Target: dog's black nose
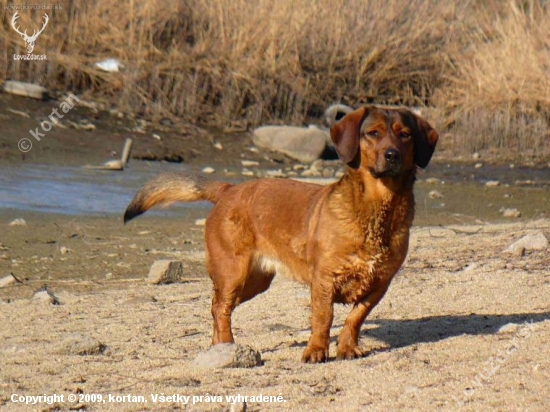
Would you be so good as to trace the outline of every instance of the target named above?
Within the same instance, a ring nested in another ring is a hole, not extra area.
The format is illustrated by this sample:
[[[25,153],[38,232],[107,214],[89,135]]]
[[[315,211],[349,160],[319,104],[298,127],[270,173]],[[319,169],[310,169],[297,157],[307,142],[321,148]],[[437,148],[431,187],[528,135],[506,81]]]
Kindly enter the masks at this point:
[[[385,159],[388,163],[397,163],[399,160],[400,162],[400,153],[398,150],[394,149],[388,149],[385,153],[384,155]]]

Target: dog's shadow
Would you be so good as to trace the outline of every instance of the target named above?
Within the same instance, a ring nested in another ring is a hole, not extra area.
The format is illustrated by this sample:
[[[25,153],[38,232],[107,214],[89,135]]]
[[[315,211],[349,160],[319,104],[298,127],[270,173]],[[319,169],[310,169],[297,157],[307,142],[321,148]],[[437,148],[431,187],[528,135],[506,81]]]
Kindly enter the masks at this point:
[[[531,313],[500,315],[481,315],[477,314],[450,316],[436,316],[410,320],[399,320],[385,319],[367,320],[365,325],[374,325],[378,327],[362,329],[361,337],[371,337],[386,342],[392,349],[410,346],[416,344],[434,342],[461,335],[488,335],[497,333],[502,326],[512,323],[520,325],[518,329],[521,329],[523,323],[535,324],[550,319],[550,311],[540,313]]]

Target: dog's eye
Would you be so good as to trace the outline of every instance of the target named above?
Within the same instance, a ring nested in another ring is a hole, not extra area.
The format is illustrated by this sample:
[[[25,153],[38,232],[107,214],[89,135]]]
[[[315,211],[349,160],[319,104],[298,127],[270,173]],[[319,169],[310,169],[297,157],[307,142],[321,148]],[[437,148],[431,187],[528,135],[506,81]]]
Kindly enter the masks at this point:
[[[377,138],[379,136],[379,132],[376,130],[371,130],[366,132],[366,135],[373,138]]]
[[[400,132],[398,136],[399,136],[399,138],[403,139],[407,139],[411,137],[411,134],[408,132],[403,131],[401,132]]]

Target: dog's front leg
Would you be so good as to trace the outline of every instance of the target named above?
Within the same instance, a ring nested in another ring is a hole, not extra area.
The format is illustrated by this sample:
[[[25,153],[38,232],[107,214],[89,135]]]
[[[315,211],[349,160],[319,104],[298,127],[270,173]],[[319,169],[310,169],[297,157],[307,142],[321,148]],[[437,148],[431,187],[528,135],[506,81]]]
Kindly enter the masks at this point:
[[[333,319],[333,314],[334,294],[332,282],[321,279],[313,279],[311,290],[311,335],[307,346],[303,353],[302,361],[308,363],[317,363],[324,362],[328,359],[330,336],[330,330]]]

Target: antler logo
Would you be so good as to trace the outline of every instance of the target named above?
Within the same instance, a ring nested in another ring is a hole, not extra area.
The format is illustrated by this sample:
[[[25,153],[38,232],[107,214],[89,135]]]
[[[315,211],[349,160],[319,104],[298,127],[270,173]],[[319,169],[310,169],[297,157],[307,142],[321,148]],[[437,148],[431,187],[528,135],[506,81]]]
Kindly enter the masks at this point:
[[[11,23],[13,28],[17,33],[21,35],[21,36],[25,42],[28,55],[32,53],[35,45],[36,40],[38,37],[44,30],[49,21],[49,16],[45,13],[43,26],[39,31],[35,30],[34,31],[32,36],[28,36],[26,32],[21,32],[17,26],[16,28],[16,20],[20,17],[16,11],[12,19]]]

